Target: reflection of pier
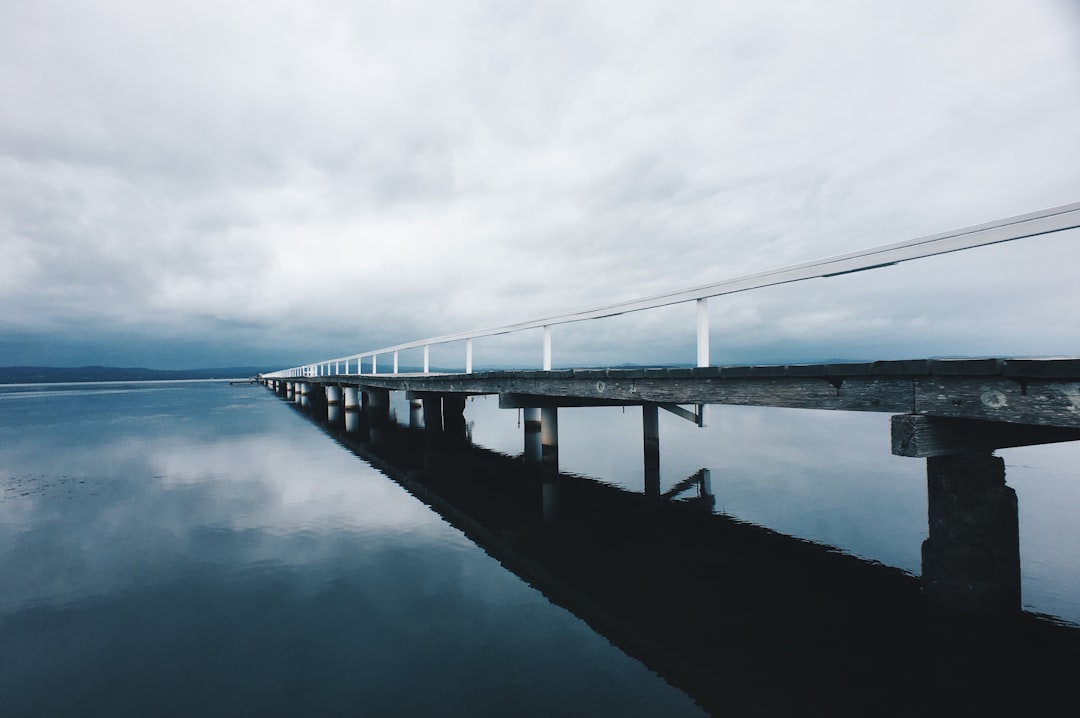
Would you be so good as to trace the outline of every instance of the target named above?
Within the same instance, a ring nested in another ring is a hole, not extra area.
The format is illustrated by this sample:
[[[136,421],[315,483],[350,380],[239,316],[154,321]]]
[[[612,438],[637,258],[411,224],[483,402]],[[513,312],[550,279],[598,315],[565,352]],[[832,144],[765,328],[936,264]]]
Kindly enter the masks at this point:
[[[662,495],[637,495],[584,478],[562,475],[533,445],[542,416],[528,412],[522,460],[471,446],[462,429],[460,402],[422,399],[425,428],[405,427],[390,418],[384,390],[371,389],[346,408],[324,402],[325,393],[308,393],[307,411],[327,432],[427,503],[513,571],[719,715],[916,715],[1043,714],[1071,699],[1080,646],[1080,632],[1021,613],[996,618],[954,614],[936,609],[922,598],[918,580],[899,571],[725,517],[696,510],[692,502],[664,500],[695,491],[709,497],[708,474],[700,471]],[[959,458],[962,467],[946,466],[946,474],[984,476],[1001,468]],[[947,558],[956,565],[972,552],[961,550]],[[928,544],[952,540],[932,533]],[[945,513],[958,506],[949,495]]]
[[[707,404],[737,404],[892,413],[892,451],[897,455],[927,459],[929,536],[923,547],[923,589],[928,597],[948,607],[978,613],[1009,613],[1021,610],[1016,496],[1005,484],[1003,464],[992,452],[1001,448],[1080,439],[1080,359],[1032,360],[978,359],[786,366],[722,367],[675,369],[497,372],[433,375],[319,375],[297,380],[267,378],[263,380],[281,395],[302,403],[314,397],[336,407],[344,393],[346,409],[363,404],[374,412],[385,411],[390,390],[405,391],[411,402],[410,425],[438,426],[448,435],[465,436],[464,401],[469,395],[498,394],[501,407],[524,409],[524,458],[558,467],[558,412],[573,406],[642,406],[643,470],[646,496],[660,497],[660,444],[658,412],[662,408],[701,426]],[[667,498],[696,487],[699,505],[712,505],[707,473],[677,485]]]

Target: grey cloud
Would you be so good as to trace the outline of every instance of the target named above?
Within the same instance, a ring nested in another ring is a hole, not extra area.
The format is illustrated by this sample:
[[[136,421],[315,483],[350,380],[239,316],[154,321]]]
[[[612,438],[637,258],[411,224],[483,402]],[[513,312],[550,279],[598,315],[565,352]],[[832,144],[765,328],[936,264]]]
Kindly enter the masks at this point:
[[[1034,3],[959,3],[936,7],[857,3],[824,6],[627,3],[428,6],[324,3],[257,9],[243,3],[177,5],[46,3],[0,9],[0,88],[9,109],[0,120],[0,252],[6,260],[0,300],[18,309],[0,320],[0,335],[75,326],[100,333],[118,323],[147,346],[168,336],[237,353],[263,354],[269,342],[309,360],[316,348],[337,355],[400,341],[582,308],[916,236],[1076,200],[1080,63],[1070,7],[1049,1]],[[740,327],[739,343],[810,342],[787,331],[807,304],[833,302],[870,343],[887,337],[879,316],[931,316],[952,292],[982,296],[986,309],[957,327],[937,321],[911,337],[910,354],[948,345],[977,346],[1000,298],[973,277],[956,276],[947,290],[930,267],[908,275],[920,290],[859,296],[823,286],[782,301],[767,293],[739,299],[735,316],[759,318]],[[1062,240],[1049,277],[1034,280],[1026,310],[1044,314],[1058,295],[1041,294],[1039,286],[1064,287],[1074,247]],[[1075,325],[1067,317],[1044,343],[1075,352]],[[981,276],[1004,270],[996,253],[971,257]],[[639,325],[675,343],[683,334],[641,317]],[[844,341],[844,332],[807,316],[805,323]],[[1012,345],[1024,345],[1027,324],[1011,321]],[[728,300],[718,300],[713,322],[725,327]],[[1013,316],[1017,305],[1001,305],[996,316]]]

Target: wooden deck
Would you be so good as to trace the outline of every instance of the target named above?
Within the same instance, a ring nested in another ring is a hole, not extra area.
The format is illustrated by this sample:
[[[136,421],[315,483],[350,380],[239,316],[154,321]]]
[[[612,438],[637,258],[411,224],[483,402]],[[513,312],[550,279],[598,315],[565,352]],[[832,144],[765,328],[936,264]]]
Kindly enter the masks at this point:
[[[1026,359],[931,359],[854,363],[676,368],[592,369],[541,371],[495,371],[464,374],[330,375],[291,380],[316,385],[352,386],[404,391],[417,396],[428,394],[498,394],[503,408],[529,407],[658,404],[719,404],[878,412],[1080,430],[1080,358]]]

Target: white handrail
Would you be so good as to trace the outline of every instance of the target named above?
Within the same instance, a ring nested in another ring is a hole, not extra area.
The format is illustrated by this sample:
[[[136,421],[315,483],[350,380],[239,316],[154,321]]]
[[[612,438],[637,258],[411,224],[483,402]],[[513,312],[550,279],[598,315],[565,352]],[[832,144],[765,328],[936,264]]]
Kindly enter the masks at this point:
[[[544,369],[550,369],[550,326],[609,317],[782,284],[876,269],[918,259],[1080,227],[1080,202],[1078,202],[923,237],[723,280],[709,284],[543,318],[529,320],[486,329],[461,332],[403,343],[379,349],[326,360],[267,374],[268,378],[309,373],[318,364],[356,360],[358,374],[362,358],[373,357],[372,373],[377,372],[377,355],[424,347],[425,373],[428,369],[428,346],[463,340],[467,341],[466,369],[471,371],[472,339],[511,333],[544,327]],[[698,366],[708,364],[708,325],[705,302],[698,304]]]

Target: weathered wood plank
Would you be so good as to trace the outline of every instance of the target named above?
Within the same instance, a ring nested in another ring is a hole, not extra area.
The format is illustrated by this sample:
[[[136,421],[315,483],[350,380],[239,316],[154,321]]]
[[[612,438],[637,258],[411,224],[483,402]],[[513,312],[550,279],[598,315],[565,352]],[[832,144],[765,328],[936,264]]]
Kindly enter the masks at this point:
[[[1080,428],[1080,382],[1040,380],[1024,381],[1002,378],[918,377],[914,379],[915,395],[915,413],[936,416],[978,419],[1011,423]]]
[[[609,375],[603,379],[541,380],[514,377],[504,382],[504,392],[523,395],[581,399],[610,402],[689,404],[700,403],[865,411],[910,411],[913,406],[911,381],[907,379],[888,379],[877,377],[858,377],[842,379],[777,377],[768,378],[750,377],[694,380],[670,380],[659,378],[614,378]]]
[[[501,393],[499,397],[499,408],[504,409],[539,408],[572,408],[626,406],[635,406],[641,402],[613,400],[609,399],[596,399],[576,397],[558,397],[512,393]]]
[[[899,456],[923,458],[973,452],[987,452],[1002,448],[1035,445],[1080,440],[1080,429],[996,422],[967,419],[933,417],[922,415],[905,414],[893,416],[891,420],[891,433],[892,453]]]

